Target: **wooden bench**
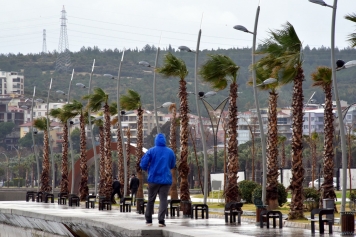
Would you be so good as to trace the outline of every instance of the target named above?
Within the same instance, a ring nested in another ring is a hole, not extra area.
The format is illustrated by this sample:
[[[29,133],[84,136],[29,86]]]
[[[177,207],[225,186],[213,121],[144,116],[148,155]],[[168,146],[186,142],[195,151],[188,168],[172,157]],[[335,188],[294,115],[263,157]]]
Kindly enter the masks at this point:
[[[47,203],[48,203],[50,199],[51,203],[54,203],[54,195],[51,193],[49,193],[45,192],[44,195],[44,202]]]
[[[311,231],[313,235],[315,232],[315,222],[319,222],[319,230],[320,234],[324,234],[324,223],[328,223],[329,227],[329,234],[333,233],[332,232],[333,218],[329,218],[325,215],[333,214],[332,215],[334,214],[334,210],[332,209],[313,209],[311,213],[311,218],[308,218],[309,221],[311,221]],[[318,218],[315,218],[315,215],[318,215]]]
[[[179,199],[171,199],[173,200],[168,200],[168,205],[166,211],[166,215],[167,217],[169,212],[170,213],[170,217],[175,216],[176,211],[177,213],[177,217],[179,217],[180,208],[180,204],[181,200]]]
[[[75,205],[76,206],[80,206],[80,199],[77,195],[73,194],[70,194],[68,200],[68,205],[71,206]]]
[[[62,192],[58,193],[58,205],[66,205],[67,200],[68,196],[68,193],[66,192]]]
[[[236,216],[238,216],[238,218],[237,223],[240,224],[241,222],[241,215],[243,211],[242,212],[241,208],[243,205],[243,203],[237,202],[230,202],[232,203],[227,203],[225,206],[224,214],[225,216],[225,223],[236,223]]]
[[[85,207],[89,209],[89,207],[91,208],[95,208],[95,206],[96,196],[94,195],[88,195],[86,198]]]
[[[131,212],[131,207],[133,202],[131,197],[125,197],[121,199],[120,202],[120,212]]]
[[[105,199],[107,198],[102,196],[100,197],[99,198],[99,211],[102,210],[106,209],[107,210],[112,210],[112,200],[110,199]]]
[[[192,218],[198,219],[198,212],[201,211],[201,216],[203,220],[204,218],[204,214],[206,214],[206,219],[209,219],[209,210],[208,205],[204,204],[193,204],[191,207],[191,218],[194,219]]]
[[[147,201],[144,200],[144,201],[140,203],[140,209],[142,212],[142,214],[145,214],[145,209],[147,205]]]
[[[40,191],[41,192],[37,192],[36,195],[36,202],[43,202],[43,197],[44,193]]]
[[[26,202],[29,202],[30,197],[31,198],[33,203],[35,200],[36,192],[32,191],[27,191],[26,194]]]
[[[266,225],[268,229],[269,227],[269,219],[273,219],[273,228],[276,228],[276,219],[279,219],[279,228],[281,228],[283,227],[282,220],[282,213],[280,211],[276,211],[270,210],[271,211],[266,210],[262,210],[260,214],[260,228],[263,228],[263,219],[266,218]]]

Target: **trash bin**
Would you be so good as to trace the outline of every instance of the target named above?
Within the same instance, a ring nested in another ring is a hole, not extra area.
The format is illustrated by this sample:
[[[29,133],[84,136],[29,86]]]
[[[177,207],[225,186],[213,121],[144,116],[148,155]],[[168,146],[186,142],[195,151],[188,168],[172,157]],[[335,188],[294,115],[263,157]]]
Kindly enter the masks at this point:
[[[341,221],[341,235],[352,235],[354,234],[355,224],[355,220],[354,216],[355,212],[340,212],[341,216],[340,223]]]
[[[323,208],[326,209],[334,209],[334,199],[323,199]],[[334,224],[334,215],[332,214],[328,214],[326,215],[328,219],[332,219],[332,224]]]

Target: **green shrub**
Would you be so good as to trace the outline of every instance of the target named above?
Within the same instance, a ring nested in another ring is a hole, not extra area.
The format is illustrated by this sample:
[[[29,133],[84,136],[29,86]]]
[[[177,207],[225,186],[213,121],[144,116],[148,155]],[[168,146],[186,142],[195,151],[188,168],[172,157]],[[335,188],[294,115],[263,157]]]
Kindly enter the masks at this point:
[[[288,194],[284,186],[282,185],[284,184],[278,183],[277,187],[278,197],[278,202],[280,207],[281,207],[287,202],[287,198]]]
[[[353,191],[349,194],[349,199],[352,201],[356,200],[356,191],[355,190]]]
[[[256,182],[247,180],[246,180],[239,182],[238,187],[239,185],[239,190],[241,194],[241,198],[245,200],[247,204],[248,203],[253,203],[252,194],[253,190],[259,185]]]
[[[278,183],[277,187],[278,199],[279,206],[282,207],[287,201],[287,196],[288,194],[283,185],[284,184]],[[262,187],[263,186],[259,185],[253,190],[252,195],[253,200],[255,198],[263,199],[262,198]]]
[[[319,207],[320,193],[317,189],[313,188],[304,188],[303,193],[304,191],[305,207],[308,210],[306,211],[310,211],[314,209]]]

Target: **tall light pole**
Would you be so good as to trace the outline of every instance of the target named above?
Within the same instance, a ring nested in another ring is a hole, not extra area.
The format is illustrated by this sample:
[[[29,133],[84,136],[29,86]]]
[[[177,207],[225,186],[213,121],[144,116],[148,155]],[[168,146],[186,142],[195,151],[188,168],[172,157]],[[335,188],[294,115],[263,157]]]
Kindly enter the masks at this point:
[[[71,157],[72,179],[71,192],[73,195],[74,189],[74,183],[75,179],[74,172],[74,158],[73,145],[71,137],[71,133],[70,128],[71,124],[69,120],[67,121],[68,133],[68,138],[70,146]],[[70,103],[70,99],[71,87],[74,74],[74,70],[73,68],[71,79],[69,85],[67,98],[67,102],[68,104]]]
[[[261,116],[258,97],[257,93],[256,82],[256,71],[254,67],[253,67],[252,71],[253,87],[254,96],[256,109],[258,120],[260,132],[261,139],[262,157],[262,173],[263,171],[262,180],[262,204],[265,205],[266,199],[266,182],[267,170],[266,149],[266,140],[264,132],[263,123]],[[260,9],[260,5],[259,7],[258,5],[255,18],[254,31],[252,32],[248,31],[244,26],[238,25],[234,26],[234,29],[242,31],[253,35],[252,57],[252,65],[256,64],[255,63],[255,55],[256,45],[257,29]]]
[[[154,76],[153,81],[153,101],[154,105],[155,121],[157,130],[157,134],[160,133],[160,129],[158,119],[158,114],[156,104],[156,70],[155,70],[157,67],[158,58],[160,50],[160,49],[158,46],[155,61],[155,67],[153,69]],[[151,67],[151,66],[148,62],[144,61],[140,61],[139,64],[147,67]]]
[[[8,156],[4,153],[0,153],[2,154],[6,157],[7,163],[7,186],[9,189],[9,161]]]
[[[47,131],[49,143],[51,156],[52,164],[52,193],[54,192],[55,184],[55,178],[54,161],[52,145],[50,133],[50,127],[49,110],[49,97],[52,85],[52,77],[50,83],[50,84],[48,92],[47,101],[47,116],[46,114],[47,122]]]
[[[332,8],[331,35],[331,59],[332,79],[333,85],[337,111],[340,131],[341,146],[342,156],[342,169],[343,179],[346,180],[347,170],[347,155],[346,144],[344,124],[343,119],[341,106],[339,97],[338,92],[336,77],[335,58],[335,22],[336,18],[337,0],[334,0],[334,4],[332,6],[327,4],[322,0],[309,0],[310,2],[324,6]],[[341,212],[345,212],[346,200],[346,182],[343,181],[342,192]]]
[[[204,160],[204,204],[208,203],[207,202],[208,190],[208,166],[207,157],[208,157],[207,153],[206,142],[204,138],[204,129],[200,112],[200,108],[199,104],[197,79],[198,69],[198,62],[199,50],[201,35],[201,30],[200,28],[198,35],[197,44],[195,54],[195,75],[194,79],[195,91],[195,96],[196,106],[200,127],[200,132],[202,137],[201,141],[202,141]],[[194,52],[187,47],[187,46],[180,46],[179,48],[181,51]]]
[[[118,122],[118,128],[120,132],[121,141],[121,145],[122,149],[124,149],[124,145],[125,143],[123,139],[124,139],[122,128],[121,120],[120,107],[119,95],[120,85],[120,81],[121,69],[124,56],[124,51],[123,51],[121,60],[119,66],[117,82],[117,104]],[[124,172],[124,197],[126,197],[127,193],[127,187],[128,183],[127,176],[128,171],[127,162],[127,156],[125,150],[123,153]],[[104,74],[104,76],[109,76],[113,78],[114,80],[114,78],[112,75],[108,74]],[[128,146],[130,145],[128,144],[127,144]]]
[[[91,114],[90,107],[88,107],[88,119],[89,123],[90,133],[94,155],[94,164],[95,176],[94,174],[95,180],[94,188],[95,190],[95,194],[97,194],[98,175],[98,165],[96,149],[94,136],[93,133],[93,129],[91,119]],[[94,59],[90,76],[88,92],[88,96],[91,92],[91,85],[93,72],[95,64],[95,59]],[[86,86],[82,87],[85,88],[85,87]],[[79,84],[78,82],[77,85]],[[89,99],[88,102],[89,104]],[[73,176],[73,171],[72,174]],[[73,184],[72,185],[73,187]]]

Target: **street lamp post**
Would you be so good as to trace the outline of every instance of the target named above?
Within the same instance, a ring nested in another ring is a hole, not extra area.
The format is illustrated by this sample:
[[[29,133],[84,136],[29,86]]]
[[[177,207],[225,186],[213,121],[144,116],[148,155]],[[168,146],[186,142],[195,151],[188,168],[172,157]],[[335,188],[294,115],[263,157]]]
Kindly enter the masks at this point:
[[[121,146],[123,150],[124,148],[124,143],[125,145],[124,138],[122,128],[120,112],[119,89],[120,91],[120,81],[121,69],[124,56],[124,51],[123,51],[121,60],[119,66],[117,82],[117,104],[118,122],[118,128],[120,132],[121,142]],[[127,162],[127,157],[126,152],[123,152],[124,173],[124,197],[126,197],[127,193],[127,187],[128,183],[127,176],[128,171]],[[114,80],[114,78],[112,75],[108,74],[104,74],[104,76],[109,76],[113,78]]]
[[[203,98],[206,98],[216,94],[216,92],[209,92],[205,93],[203,92],[199,92],[199,96],[208,114],[212,128],[214,140],[214,168],[215,172],[217,169],[217,138],[219,125],[221,117],[221,115],[227,103],[229,98],[225,98],[215,109]]]
[[[91,138],[94,157],[94,164],[95,176],[94,174],[95,180],[94,188],[95,190],[95,194],[97,194],[98,175],[98,165],[96,149],[94,136],[93,133],[93,129],[91,119],[91,114],[90,107],[88,107],[88,119],[90,131],[90,134]],[[91,90],[91,85],[93,72],[95,64],[95,59],[94,59],[90,76],[88,92],[88,96],[90,94]],[[84,89],[86,87],[82,84],[83,86]],[[76,85],[80,84],[82,83],[76,83],[78,84]],[[73,172],[72,173],[73,175]],[[73,187],[73,184],[72,185]]]
[[[198,95],[198,83],[197,85],[198,63],[199,50],[201,35],[201,30],[200,28],[198,35],[197,43],[196,47],[195,56],[195,75],[194,79],[195,91],[195,98],[198,117],[200,125],[200,130],[202,137],[201,141],[202,141],[204,160],[204,204],[208,203],[207,202],[208,190],[208,166],[207,157],[208,157],[207,153],[206,142],[204,138],[203,140],[204,129],[200,112],[199,100]],[[191,49],[186,46],[181,46],[178,48],[182,51],[193,52]]]
[[[158,46],[155,61],[155,67],[153,69],[154,76],[153,79],[153,101],[154,105],[155,121],[157,130],[157,134],[160,133],[160,129],[158,119],[158,114],[156,106],[156,70],[155,70],[157,67],[158,58],[160,50],[160,49]],[[139,64],[147,67],[151,67],[151,66],[148,62],[144,61],[140,61]]]
[[[259,126],[261,139],[262,157],[262,168],[263,172],[262,179],[262,204],[265,205],[266,197],[266,182],[267,170],[266,149],[266,140],[264,132],[263,123],[261,116],[258,97],[257,93],[256,82],[256,71],[254,67],[253,67],[252,71],[253,87],[254,96],[257,115],[258,117]],[[252,65],[256,64],[255,63],[255,55],[256,45],[257,29],[260,9],[260,5],[257,8],[254,27],[254,32],[250,32],[244,27],[240,25],[234,26],[234,29],[242,31],[253,35],[252,57]]]
[[[331,35],[331,59],[332,79],[336,103],[340,133],[341,142],[342,160],[342,168],[343,180],[344,178],[342,189],[342,193],[341,212],[345,212],[346,200],[346,181],[347,169],[347,158],[346,143],[344,125],[343,120],[342,111],[339,97],[338,92],[336,77],[336,69],[334,65],[335,61],[335,22],[336,18],[337,0],[334,0],[334,4],[332,6],[327,4],[322,0],[309,0],[310,2],[324,6],[332,8],[332,12]]]
[[[46,116],[47,120],[47,131],[49,142],[51,156],[52,164],[52,193],[54,192],[55,184],[55,178],[54,161],[53,152],[51,139],[50,132],[50,127],[49,110],[49,97],[52,85],[52,77],[50,83],[50,84],[48,92],[47,101],[47,112]]]
[[[7,163],[7,186],[9,189],[9,161],[8,156],[4,153],[0,153],[2,154],[6,157]]]

